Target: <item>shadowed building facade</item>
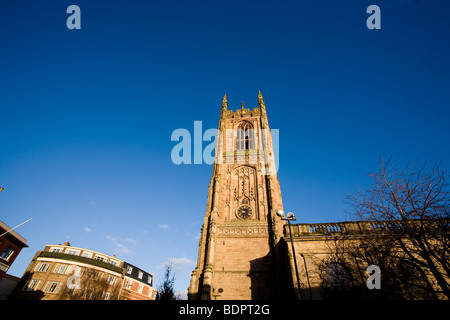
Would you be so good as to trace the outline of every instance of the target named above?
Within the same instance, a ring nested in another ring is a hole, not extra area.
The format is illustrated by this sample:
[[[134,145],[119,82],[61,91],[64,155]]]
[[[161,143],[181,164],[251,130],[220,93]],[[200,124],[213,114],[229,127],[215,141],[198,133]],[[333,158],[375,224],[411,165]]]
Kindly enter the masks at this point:
[[[278,143],[277,130],[269,130],[266,108],[262,95],[259,91],[257,108],[246,109],[243,103],[237,111],[229,110],[226,94],[223,99],[215,150],[215,158],[212,177],[209,186],[206,211],[200,237],[197,265],[192,274],[188,294],[189,299],[213,300],[298,299],[416,299],[446,299],[450,294],[444,290],[450,281],[448,274],[448,219],[408,219],[385,221],[354,221],[335,223],[293,224],[290,232],[287,224],[277,214],[283,207],[275,160]],[[428,253],[421,251],[418,243],[434,248],[430,253],[434,257],[428,259]],[[425,230],[430,233],[423,240]],[[376,274],[369,274],[376,269],[380,271]],[[440,256],[435,252],[444,252]]]

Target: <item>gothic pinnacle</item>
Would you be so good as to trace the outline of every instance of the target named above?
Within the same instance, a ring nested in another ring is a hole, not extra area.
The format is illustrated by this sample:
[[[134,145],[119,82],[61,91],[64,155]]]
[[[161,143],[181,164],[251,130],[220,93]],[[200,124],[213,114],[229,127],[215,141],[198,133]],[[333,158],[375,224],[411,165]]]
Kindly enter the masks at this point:
[[[260,90],[259,89],[258,98],[258,103],[261,104],[259,105],[264,104],[263,96],[262,95]]]
[[[222,104],[222,108],[225,108],[226,110],[227,106],[228,102],[227,104],[227,99],[226,92],[223,98]]]

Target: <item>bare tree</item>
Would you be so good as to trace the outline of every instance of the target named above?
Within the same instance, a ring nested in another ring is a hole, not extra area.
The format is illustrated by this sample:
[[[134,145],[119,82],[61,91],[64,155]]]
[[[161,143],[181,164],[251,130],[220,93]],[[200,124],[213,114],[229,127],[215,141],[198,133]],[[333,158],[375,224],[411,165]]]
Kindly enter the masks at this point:
[[[400,288],[401,294],[407,298],[415,298],[450,299],[449,219],[450,211],[450,199],[449,186],[446,180],[446,175],[439,165],[435,165],[429,170],[424,166],[419,167],[412,165],[404,169],[390,161],[384,162],[381,158],[378,172],[370,174],[373,184],[366,190],[347,197],[357,218],[368,222],[372,227],[375,236],[365,238],[360,247],[365,250],[358,250],[359,258],[381,266],[395,287]]]
[[[62,299],[73,300],[118,300],[121,296],[121,278],[110,274],[102,272],[93,268],[85,268],[79,273],[75,273],[70,277],[68,279],[61,295]],[[69,283],[75,278],[75,283]]]

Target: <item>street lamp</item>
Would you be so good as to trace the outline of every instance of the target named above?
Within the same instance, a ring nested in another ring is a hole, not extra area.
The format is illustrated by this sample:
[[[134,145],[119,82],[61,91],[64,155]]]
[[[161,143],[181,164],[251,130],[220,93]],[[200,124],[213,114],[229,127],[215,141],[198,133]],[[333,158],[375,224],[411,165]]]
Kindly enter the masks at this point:
[[[296,257],[292,234],[290,221],[295,221],[295,215],[291,212],[289,212],[285,218],[284,210],[279,210],[278,209],[277,214],[281,219],[282,220],[287,220],[288,222],[290,238],[292,249],[294,261],[297,283],[299,292],[300,300],[302,300],[302,297],[300,284],[298,271]]]

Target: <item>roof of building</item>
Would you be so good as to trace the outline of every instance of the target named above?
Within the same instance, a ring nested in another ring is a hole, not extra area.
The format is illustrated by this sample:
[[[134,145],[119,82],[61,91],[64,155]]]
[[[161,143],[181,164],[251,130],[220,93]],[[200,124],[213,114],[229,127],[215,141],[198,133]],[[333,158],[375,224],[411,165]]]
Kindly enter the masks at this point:
[[[127,270],[128,266],[132,267],[131,271],[126,270],[126,274],[125,275],[138,281],[148,284],[152,285],[153,281],[153,275],[127,262],[124,262],[123,267]],[[142,272],[142,274],[139,273]]]
[[[74,260],[82,262],[93,260],[100,266],[117,272],[119,268],[120,269],[125,269],[125,275],[138,281],[148,284],[152,284],[153,275],[123,260],[118,258],[114,255],[112,256],[99,252],[90,249],[71,246],[67,240],[64,245],[58,244],[47,244],[43,252],[41,252],[40,257],[55,258],[64,258],[70,260]],[[112,260],[122,264],[122,267],[112,265],[108,262],[104,262],[98,261],[93,258],[89,258],[81,256],[70,254],[65,253],[68,248],[72,249],[76,251],[80,251],[92,253],[106,258],[110,261]],[[64,252],[50,252],[51,248],[64,248]],[[128,267],[132,267],[131,272],[128,273]],[[142,272],[142,275],[139,273]]]
[[[14,242],[23,247],[27,247],[29,246],[25,243],[28,241],[12,229],[2,221],[0,219],[0,235],[3,235],[3,237],[7,238]]]

